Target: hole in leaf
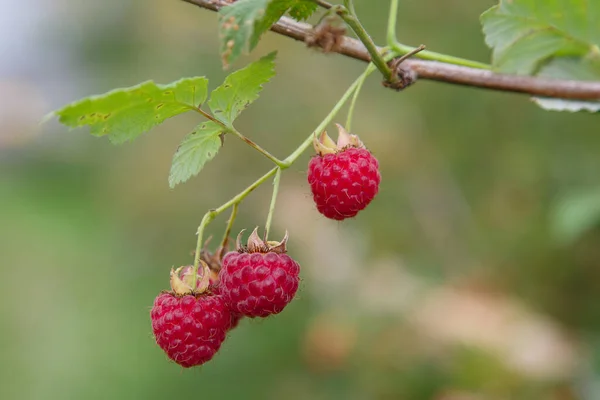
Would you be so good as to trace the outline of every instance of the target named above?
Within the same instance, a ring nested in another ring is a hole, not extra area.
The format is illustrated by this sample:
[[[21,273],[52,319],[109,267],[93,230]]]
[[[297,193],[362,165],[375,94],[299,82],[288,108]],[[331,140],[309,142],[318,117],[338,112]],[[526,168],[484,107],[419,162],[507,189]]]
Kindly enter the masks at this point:
[[[164,105],[164,103],[159,103],[156,107],[157,110],[163,107]]]

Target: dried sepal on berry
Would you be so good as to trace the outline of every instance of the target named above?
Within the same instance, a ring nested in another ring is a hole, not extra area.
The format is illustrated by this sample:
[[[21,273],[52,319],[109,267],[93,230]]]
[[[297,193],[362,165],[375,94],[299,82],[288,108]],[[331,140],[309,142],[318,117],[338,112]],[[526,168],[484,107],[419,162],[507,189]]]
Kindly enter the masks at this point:
[[[338,130],[338,139],[335,143],[329,136],[325,130],[319,137],[315,136],[313,140],[313,146],[317,154],[321,156],[328,154],[335,154],[350,148],[359,148],[364,149],[365,147],[363,143],[357,135],[350,134],[342,125],[335,123]]]
[[[211,272],[207,264],[201,259],[199,271],[195,275],[193,266],[182,266],[176,269],[171,268],[170,277],[170,285],[172,290],[176,295],[181,296],[192,294],[200,294],[205,292],[209,286],[211,277]]]
[[[264,253],[273,252],[279,254],[283,254],[287,252],[286,245],[289,237],[287,230],[281,242],[273,241],[266,241],[260,238],[258,234],[258,227],[256,227],[249,237],[246,245],[241,244],[241,236],[245,230],[240,231],[236,240],[236,250],[241,253],[258,253],[256,252]]]
[[[223,257],[228,250],[229,249],[228,240],[226,241],[216,249],[214,253],[210,252],[208,245],[213,237],[211,235],[205,242],[202,250],[201,251],[201,260],[205,262],[209,267],[212,273],[218,273],[222,266],[222,261]]]

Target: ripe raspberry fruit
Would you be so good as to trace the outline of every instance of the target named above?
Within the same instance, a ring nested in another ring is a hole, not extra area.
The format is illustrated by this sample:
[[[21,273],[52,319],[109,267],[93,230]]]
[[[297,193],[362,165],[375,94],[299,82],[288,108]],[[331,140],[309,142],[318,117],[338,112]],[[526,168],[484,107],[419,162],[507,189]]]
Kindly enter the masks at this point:
[[[353,217],[370,203],[378,192],[379,186],[381,180],[378,161],[364,146],[357,136],[349,134],[341,125],[337,124],[339,135],[337,145],[324,131],[319,140],[315,138],[314,147],[318,154],[310,160],[308,170],[308,179],[316,206],[319,212],[329,219],[342,220]]]
[[[264,317],[281,312],[293,298],[298,288],[299,282],[299,264],[286,254],[287,232],[282,242],[266,242],[260,239],[256,228],[249,237],[247,246],[240,246],[238,235],[237,250],[227,253],[223,259],[223,264],[220,274],[220,291],[232,312],[249,317]]]
[[[208,291],[208,279],[194,279],[189,267],[182,267],[175,271],[171,270],[171,286],[173,291],[160,293],[155,299],[151,314],[153,332],[157,343],[173,361],[185,368],[203,364],[213,358],[224,340],[232,322],[232,316],[224,301],[223,297]],[[191,290],[194,280],[202,282],[198,290]],[[202,274],[207,277],[208,267]]]

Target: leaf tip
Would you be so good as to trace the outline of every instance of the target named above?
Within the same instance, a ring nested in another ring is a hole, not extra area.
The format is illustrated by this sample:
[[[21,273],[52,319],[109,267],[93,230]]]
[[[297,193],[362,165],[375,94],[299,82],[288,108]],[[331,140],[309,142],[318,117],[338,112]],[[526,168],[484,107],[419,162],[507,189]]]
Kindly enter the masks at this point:
[[[55,116],[57,117],[58,115],[56,111],[52,111],[43,116],[39,122],[39,124],[40,126],[45,124],[55,117]]]

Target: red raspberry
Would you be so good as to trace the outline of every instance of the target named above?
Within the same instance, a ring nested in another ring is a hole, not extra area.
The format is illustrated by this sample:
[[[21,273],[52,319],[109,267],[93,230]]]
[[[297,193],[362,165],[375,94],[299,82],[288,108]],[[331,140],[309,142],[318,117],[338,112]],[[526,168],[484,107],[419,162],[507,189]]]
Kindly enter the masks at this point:
[[[281,243],[266,242],[260,239],[255,228],[248,241],[248,246],[244,247],[240,246],[238,237],[238,251],[233,251],[226,254],[223,260],[223,266],[220,272],[220,291],[231,311],[249,317],[264,317],[281,312],[293,298],[298,288],[299,282],[299,264],[286,254],[287,233]]]
[[[167,353],[168,357],[181,366],[186,368],[202,364],[212,359],[221,346],[232,321],[231,315],[222,297],[217,295],[207,294],[196,297],[192,295],[187,295],[180,297],[172,293],[161,293],[155,300],[151,313],[153,331],[157,344]]]
[[[340,133],[337,145],[324,133],[319,140],[315,140],[315,148],[318,154],[309,161],[308,180],[318,211],[326,217],[335,220],[342,220],[353,217],[370,203],[378,192],[381,178],[377,159],[369,152],[355,135],[351,135],[341,126],[337,125]]]
[[[211,278],[209,289],[211,292],[217,295],[221,295],[221,291],[218,279],[214,280]],[[231,312],[231,325],[229,329],[230,330],[231,330],[238,326],[239,322],[243,317],[243,315],[233,312]]]
[[[224,301],[223,297],[211,291],[209,286],[210,272],[207,264],[201,261],[202,269],[201,275],[191,266],[184,266],[171,271],[171,292],[164,292],[157,296],[150,314],[151,316],[153,332],[157,343],[173,361],[186,368],[202,364],[210,360],[220,348],[232,323],[232,316]]]

